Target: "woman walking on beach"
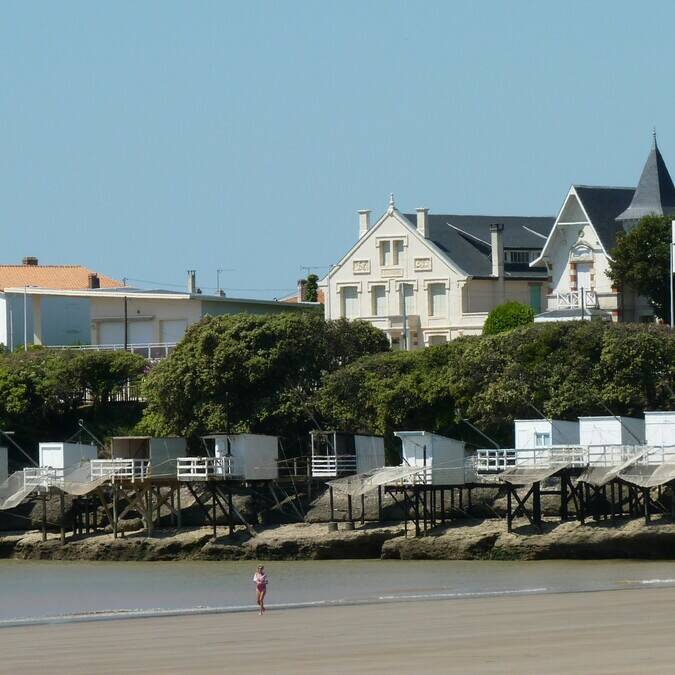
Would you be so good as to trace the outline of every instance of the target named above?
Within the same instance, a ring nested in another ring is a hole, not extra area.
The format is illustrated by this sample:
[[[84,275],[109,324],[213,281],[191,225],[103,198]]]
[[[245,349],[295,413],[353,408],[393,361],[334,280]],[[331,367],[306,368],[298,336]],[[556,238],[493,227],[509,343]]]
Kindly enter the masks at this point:
[[[263,565],[258,565],[256,573],[254,575],[253,580],[256,590],[256,601],[260,609],[258,614],[262,615],[265,611],[264,600],[265,598],[268,581],[267,575],[265,574]]]

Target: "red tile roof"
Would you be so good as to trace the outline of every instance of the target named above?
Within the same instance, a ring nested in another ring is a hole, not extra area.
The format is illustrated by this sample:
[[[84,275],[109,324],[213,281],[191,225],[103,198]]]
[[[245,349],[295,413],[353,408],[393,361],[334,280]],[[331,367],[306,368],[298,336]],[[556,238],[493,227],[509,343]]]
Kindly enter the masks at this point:
[[[122,283],[104,275],[98,274],[87,268],[79,265],[24,265],[0,265],[0,289],[33,286],[53,289],[74,290],[90,288],[89,281],[90,275],[97,274],[101,288],[109,288],[122,287]]]

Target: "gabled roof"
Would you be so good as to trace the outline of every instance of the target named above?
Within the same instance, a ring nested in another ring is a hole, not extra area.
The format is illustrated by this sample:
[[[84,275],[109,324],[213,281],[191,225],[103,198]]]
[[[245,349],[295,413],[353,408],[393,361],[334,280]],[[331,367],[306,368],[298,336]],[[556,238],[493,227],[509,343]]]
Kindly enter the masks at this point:
[[[640,179],[629,206],[617,216],[618,221],[636,220],[648,215],[669,215],[675,212],[675,187],[656,142],[656,135],[654,134],[653,145],[644,166]]]
[[[108,288],[121,287],[122,283],[104,275],[96,273],[85,267],[78,265],[46,265],[25,264],[21,265],[0,265],[0,289],[28,286],[36,286],[44,288],[63,289],[75,290],[88,288],[90,275],[97,274],[101,288]]]
[[[600,240],[605,251],[609,253],[615,246],[617,233],[624,231],[622,224],[616,217],[628,207],[635,192],[634,188],[573,185],[574,189]]]
[[[542,249],[547,235],[555,221],[553,217],[459,215],[457,214],[428,214],[428,239],[436,245],[448,258],[454,261],[471,276],[490,276],[492,271],[490,225],[494,223],[504,223],[503,237],[505,249]],[[505,276],[522,276],[537,277],[546,273],[544,268],[539,272],[525,264],[517,264],[505,263]],[[404,214],[411,223],[416,223],[416,214]]]

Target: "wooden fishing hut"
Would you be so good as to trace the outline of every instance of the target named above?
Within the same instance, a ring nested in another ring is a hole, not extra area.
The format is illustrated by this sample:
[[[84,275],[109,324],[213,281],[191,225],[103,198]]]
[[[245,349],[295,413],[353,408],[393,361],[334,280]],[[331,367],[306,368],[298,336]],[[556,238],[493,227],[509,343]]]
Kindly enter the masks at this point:
[[[279,482],[279,449],[280,441],[277,436],[245,433],[237,434],[215,433],[201,437],[204,454],[196,457],[180,457],[177,463],[177,476],[179,483],[188,489],[208,523],[212,525],[214,539],[216,535],[217,514],[218,506],[227,520],[230,534],[234,531],[235,517],[253,533],[253,528],[233,505],[233,490],[244,487],[249,490],[255,504],[269,503],[283,511],[281,504],[287,500],[292,501]],[[200,494],[195,485],[206,485],[207,490]],[[206,496],[209,492],[211,497],[210,507]],[[278,492],[284,495],[280,500]]]
[[[186,455],[187,441],[179,437],[120,436],[111,438],[110,449],[111,459],[91,460],[91,479],[97,482],[105,481],[111,484],[111,504],[108,501],[100,484],[97,490],[112,526],[114,537],[118,535],[118,524],[131,509],[137,511],[145,522],[146,530],[150,536],[154,523],[161,517],[161,510],[164,506],[177,524],[179,516],[174,504],[178,485],[176,474],[178,458]],[[127,503],[120,513],[119,505],[120,499]]]
[[[310,432],[311,452],[311,475],[315,478],[335,478],[351,474],[358,474],[367,472],[385,465],[384,437],[364,434],[356,434],[334,431],[321,431],[315,430]]]
[[[645,431],[645,441],[648,446],[672,447],[675,449],[675,411],[645,411],[644,415]]]

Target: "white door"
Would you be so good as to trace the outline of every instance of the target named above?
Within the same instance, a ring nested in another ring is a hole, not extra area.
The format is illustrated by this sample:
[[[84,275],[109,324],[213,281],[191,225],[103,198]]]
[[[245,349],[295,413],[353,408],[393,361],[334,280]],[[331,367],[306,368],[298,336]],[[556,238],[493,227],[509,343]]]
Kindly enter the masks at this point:
[[[592,263],[577,263],[577,289],[579,290],[583,289],[587,291],[591,290],[591,279]]]
[[[103,321],[99,323],[98,332],[98,345],[124,345],[124,326],[123,321]]]
[[[130,345],[149,344],[154,342],[154,328],[152,320],[134,320],[128,322],[128,342]]]
[[[180,342],[183,338],[187,328],[187,319],[179,319],[177,320],[164,320],[160,322],[160,342],[168,344],[174,344]]]

